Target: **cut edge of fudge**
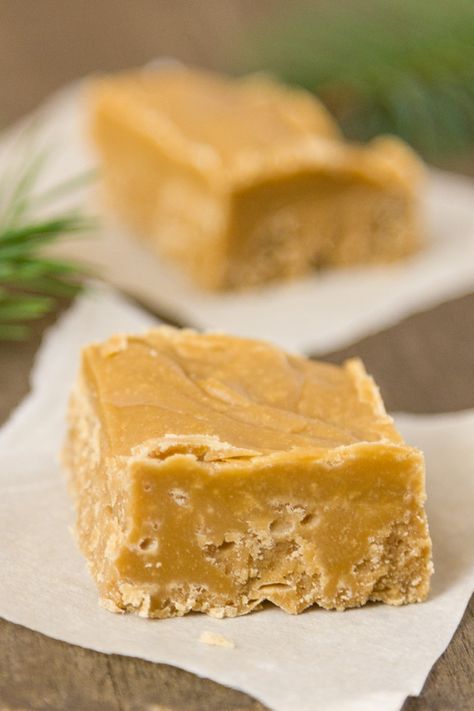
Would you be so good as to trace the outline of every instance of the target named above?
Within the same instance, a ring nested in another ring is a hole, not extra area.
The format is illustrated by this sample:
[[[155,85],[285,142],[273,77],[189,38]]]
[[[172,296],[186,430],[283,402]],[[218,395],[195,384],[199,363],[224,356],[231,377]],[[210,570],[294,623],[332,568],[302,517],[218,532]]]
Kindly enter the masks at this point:
[[[331,449],[314,447],[267,453],[236,447],[213,436],[170,433],[134,447],[127,456],[114,456],[103,461],[103,424],[100,419],[101,406],[82,374],[73,391],[69,414],[69,431],[64,456],[77,513],[76,536],[98,587],[102,605],[114,612],[133,612],[146,617],[171,617],[197,610],[217,617],[236,616],[258,608],[267,600],[294,615],[313,605],[339,610],[377,600],[395,605],[425,600],[432,570],[431,547],[425,512],[424,461],[420,451],[406,445],[396,431],[376,441],[360,442]],[[371,404],[375,416],[389,421],[376,386],[357,360],[347,364],[362,399]],[[112,355],[126,350],[127,336],[107,342],[105,347]]]

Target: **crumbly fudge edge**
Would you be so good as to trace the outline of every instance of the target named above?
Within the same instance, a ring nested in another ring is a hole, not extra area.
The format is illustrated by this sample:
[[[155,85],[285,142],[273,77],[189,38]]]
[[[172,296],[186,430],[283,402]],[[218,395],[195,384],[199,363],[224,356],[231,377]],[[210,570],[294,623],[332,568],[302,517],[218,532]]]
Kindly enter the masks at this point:
[[[64,457],[70,472],[70,485],[75,501],[78,518],[76,528],[79,544],[85,555],[102,597],[102,604],[110,610],[136,612],[143,616],[168,617],[196,610],[220,617],[246,613],[259,606],[265,598],[289,612],[297,613],[313,604],[339,609],[362,604],[369,600],[378,600],[392,604],[400,604],[424,600],[428,592],[431,569],[431,547],[423,505],[424,497],[424,472],[422,456],[418,453],[423,494],[414,520],[398,521],[382,539],[373,541],[372,555],[357,563],[362,571],[380,563],[381,554],[387,571],[380,579],[367,599],[357,601],[345,599],[323,600],[315,588],[302,589],[300,585],[295,599],[291,600],[276,586],[267,588],[264,598],[242,597],[240,605],[210,603],[203,590],[193,590],[164,606],[153,606],[151,591],[121,582],[119,572],[112,562],[122,547],[127,545],[127,531],[123,522],[127,512],[121,511],[122,526],[117,519],[117,505],[128,505],[126,497],[133,494],[127,489],[132,465],[137,461],[134,457],[117,457],[107,463],[105,471],[100,467],[100,423],[96,413],[92,394],[82,375],[75,386],[70,405],[70,429]],[[375,383],[365,372],[361,363],[350,361],[346,366],[358,382],[364,397],[371,399],[380,416],[392,422],[386,414]],[[123,495],[121,502],[113,501],[113,492],[121,491]],[[147,454],[143,451],[138,461],[146,460]],[[402,444],[399,451],[406,449]]]
[[[424,469],[423,456],[417,450],[389,443],[387,447],[395,458],[410,459],[412,470],[406,494],[412,501],[397,519],[388,521],[386,526],[374,532],[364,556],[353,563],[359,578],[365,577],[363,588],[354,593],[344,586],[328,596],[322,587],[317,568],[310,573],[296,564],[285,580],[273,578],[272,565],[279,566],[284,558],[298,558],[303,548],[284,533],[290,521],[295,529],[302,521],[307,522],[321,513],[293,503],[284,504],[275,518],[270,531],[250,525],[248,537],[231,530],[219,541],[212,537],[202,537],[202,554],[211,559],[215,556],[215,563],[242,576],[242,584],[236,583],[234,594],[216,595],[199,585],[191,586],[177,584],[174,595],[167,591],[165,599],[153,585],[126,586],[122,590],[122,602],[120,606],[144,616],[163,617],[182,615],[194,610],[220,617],[246,614],[266,600],[271,601],[289,613],[296,614],[315,604],[328,609],[343,609],[360,606],[371,600],[397,605],[424,600],[428,594],[431,571],[431,545],[424,508]],[[131,474],[135,465],[140,477],[144,468],[156,468],[156,475],[160,477],[160,468],[193,456],[178,454],[161,461],[148,461],[138,458],[132,463]],[[250,556],[254,563],[253,581],[245,579],[249,572],[243,565],[239,574],[235,555]],[[336,465],[345,457],[351,459],[359,445],[336,449],[330,454]],[[194,456],[196,467],[214,466],[200,460]],[[287,459],[287,466],[291,468],[292,460],[285,453],[274,458]],[[360,447],[378,448],[376,443],[362,443]],[[267,455],[259,459],[263,465]],[[277,551],[276,558],[272,559],[273,551]],[[260,569],[260,559],[265,566]]]

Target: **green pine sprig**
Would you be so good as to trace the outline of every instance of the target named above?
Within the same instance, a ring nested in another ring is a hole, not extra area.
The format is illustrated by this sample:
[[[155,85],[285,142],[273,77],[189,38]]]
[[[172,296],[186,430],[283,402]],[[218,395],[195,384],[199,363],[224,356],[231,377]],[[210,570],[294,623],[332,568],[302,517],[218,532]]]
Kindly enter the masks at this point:
[[[474,2],[469,0],[321,0],[309,6],[301,2],[288,4],[284,15],[248,29],[237,46],[239,54],[233,65],[239,70],[269,70],[287,82],[302,86],[316,93],[336,116],[345,134],[352,139],[365,140],[381,133],[391,133],[401,136],[428,158],[437,158],[448,153],[458,153],[474,146]]]
[[[86,271],[83,266],[70,261],[46,257],[44,249],[52,243],[91,229],[96,224],[79,210],[71,209],[43,216],[45,207],[50,213],[56,199],[70,196],[92,178],[90,174],[79,176],[41,192],[37,191],[38,179],[46,167],[48,154],[41,152],[28,159],[20,169],[2,177],[0,193],[0,340],[22,340],[28,337],[31,331],[30,322],[51,312],[59,298],[73,298],[82,288],[82,278]]]

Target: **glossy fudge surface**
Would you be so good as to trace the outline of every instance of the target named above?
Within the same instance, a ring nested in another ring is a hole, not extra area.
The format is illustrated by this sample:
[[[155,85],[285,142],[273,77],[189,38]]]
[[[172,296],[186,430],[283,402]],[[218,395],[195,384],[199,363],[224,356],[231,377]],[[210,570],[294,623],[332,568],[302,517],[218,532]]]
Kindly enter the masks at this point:
[[[102,603],[113,611],[134,611],[144,616],[165,617],[200,611],[217,616],[243,615],[267,600],[294,614],[314,604],[339,610],[375,600],[399,604],[424,600],[428,592],[431,567],[431,549],[425,513],[424,463],[421,452],[405,444],[384,409],[376,386],[357,359],[338,367],[289,354],[268,343],[164,327],[138,336],[121,335],[84,349],[80,373],[71,398],[65,457],[77,513],[77,536],[99,590]]]
[[[100,157],[102,174],[111,205],[151,248],[186,271],[197,284],[210,289],[237,289],[305,274],[313,268],[371,262],[390,261],[409,255],[419,246],[421,233],[417,195],[422,172],[420,163],[408,147],[395,138],[380,138],[363,147],[344,142],[334,121],[315,97],[305,91],[288,88],[262,75],[233,79],[181,67],[173,67],[152,71],[132,72],[96,80],[90,87],[91,132]]]

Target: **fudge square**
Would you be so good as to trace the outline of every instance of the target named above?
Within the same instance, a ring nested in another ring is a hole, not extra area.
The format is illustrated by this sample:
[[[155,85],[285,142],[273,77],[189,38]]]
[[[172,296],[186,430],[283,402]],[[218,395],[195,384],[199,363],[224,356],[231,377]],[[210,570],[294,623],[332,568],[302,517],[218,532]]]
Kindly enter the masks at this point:
[[[411,253],[420,245],[421,232],[418,195],[422,168],[415,154],[398,139],[384,137],[362,147],[344,142],[334,121],[315,97],[304,91],[286,87],[262,75],[233,79],[179,66],[157,70],[136,71],[96,80],[89,89],[91,133],[99,154],[106,194],[113,209],[152,250],[183,269],[199,286],[210,289],[235,289],[295,277],[320,267],[394,261]]]
[[[298,613],[314,604],[337,611],[375,600],[397,605],[426,599],[431,571],[431,546],[425,512],[424,460],[421,452],[405,444],[386,412],[376,387],[359,360],[350,360],[340,367],[291,355],[266,342],[164,327],[137,336],[119,335],[84,348],[81,369],[70,400],[68,435],[64,452],[77,514],[76,536],[96,582],[102,603],[108,610],[135,612],[142,616],[164,618],[199,611],[218,617],[246,614],[268,600],[289,613]]]

